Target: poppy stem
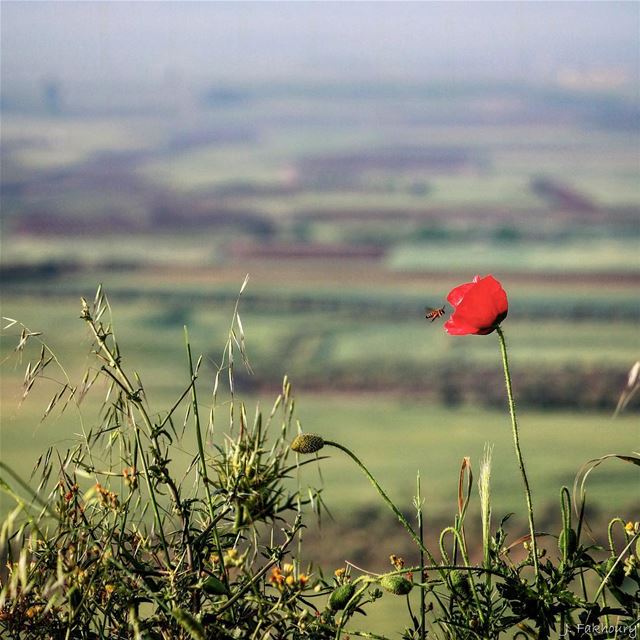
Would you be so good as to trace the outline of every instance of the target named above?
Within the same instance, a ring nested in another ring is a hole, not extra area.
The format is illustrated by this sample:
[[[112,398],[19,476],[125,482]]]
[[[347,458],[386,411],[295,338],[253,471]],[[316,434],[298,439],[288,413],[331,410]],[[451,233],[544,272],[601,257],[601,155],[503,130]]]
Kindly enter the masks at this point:
[[[505,378],[509,409],[510,413],[515,451],[523,481],[528,512],[528,517],[531,541],[531,551],[536,580],[539,581],[539,564],[532,503],[531,492],[525,469],[524,462],[520,446],[518,427],[515,405],[512,388],[511,377],[505,338],[502,329],[498,326],[496,330],[499,338]]]

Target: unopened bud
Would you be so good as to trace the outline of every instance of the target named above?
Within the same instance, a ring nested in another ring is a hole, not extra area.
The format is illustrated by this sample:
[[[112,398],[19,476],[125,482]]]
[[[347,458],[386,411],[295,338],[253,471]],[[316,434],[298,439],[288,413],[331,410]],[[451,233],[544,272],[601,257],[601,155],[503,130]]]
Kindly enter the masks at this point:
[[[298,435],[293,441],[290,448],[297,453],[308,454],[316,452],[323,448],[325,443],[322,437],[316,434],[306,433]]]
[[[559,550],[563,555],[563,557],[572,557],[575,553],[577,549],[577,545],[578,541],[576,532],[570,528],[568,529],[563,529],[559,536],[558,543]]]
[[[387,591],[396,595],[406,595],[413,589],[413,584],[403,576],[399,575],[385,575],[380,580],[380,585]]]
[[[472,592],[470,579],[468,573],[456,570],[453,570],[450,575],[451,583],[454,591],[458,596],[466,599],[470,597]]]
[[[351,599],[355,592],[355,586],[351,583],[347,583],[338,587],[331,593],[328,604],[330,609],[333,611],[343,610]]]

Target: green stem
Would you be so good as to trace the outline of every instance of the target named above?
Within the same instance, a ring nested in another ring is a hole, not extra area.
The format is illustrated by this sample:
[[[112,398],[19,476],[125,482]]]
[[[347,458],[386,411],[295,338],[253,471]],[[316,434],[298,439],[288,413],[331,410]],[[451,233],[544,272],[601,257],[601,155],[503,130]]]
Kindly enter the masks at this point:
[[[202,436],[198,405],[197,393],[195,383],[197,376],[194,370],[191,346],[189,340],[188,329],[184,325],[184,331],[186,347],[188,359],[189,372],[191,379],[191,394],[197,445],[200,464],[200,472],[202,476],[207,500],[207,505],[211,519],[215,518],[211,496]]]
[[[608,529],[608,539],[609,547],[611,555],[617,555],[614,542],[613,535],[613,528],[616,523],[620,523],[624,531],[625,522],[620,517],[616,517],[609,522]]]
[[[388,496],[359,458],[348,449],[338,443],[332,441],[324,440],[324,446],[332,446],[344,452],[360,467],[376,490],[391,509],[416,543],[419,549],[426,553],[431,563],[435,565],[436,563],[435,559],[429,550],[425,546],[419,536],[405,517]]]
[[[132,421],[134,432],[136,445],[139,451],[145,480],[151,501],[155,520],[159,536],[168,566],[172,564],[167,542],[165,536],[156,496],[150,476],[146,459],[140,438],[140,429],[130,413],[130,417]]]
[[[424,585],[425,576],[424,575],[424,552],[421,546],[420,551],[420,579],[421,583],[420,590],[420,640],[426,640],[426,588]],[[424,527],[422,505],[420,474],[418,472],[417,480],[416,503],[417,512],[418,532],[422,545],[424,545]]]
[[[499,339],[504,370],[507,395],[512,426],[512,430],[515,450],[524,486],[528,513],[528,517],[531,540],[531,550],[536,580],[539,580],[539,564],[532,503],[531,492],[525,469],[524,462],[520,446],[517,418],[511,380],[506,343],[502,329],[498,326],[496,330]]]

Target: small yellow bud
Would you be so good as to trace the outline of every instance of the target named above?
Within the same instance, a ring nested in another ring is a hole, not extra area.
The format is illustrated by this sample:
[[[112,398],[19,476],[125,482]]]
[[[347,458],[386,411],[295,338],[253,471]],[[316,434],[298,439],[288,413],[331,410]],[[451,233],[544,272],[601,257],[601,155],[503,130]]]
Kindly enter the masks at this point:
[[[40,605],[35,605],[28,608],[25,613],[27,617],[31,619],[34,618],[38,617],[43,609],[44,608]]]

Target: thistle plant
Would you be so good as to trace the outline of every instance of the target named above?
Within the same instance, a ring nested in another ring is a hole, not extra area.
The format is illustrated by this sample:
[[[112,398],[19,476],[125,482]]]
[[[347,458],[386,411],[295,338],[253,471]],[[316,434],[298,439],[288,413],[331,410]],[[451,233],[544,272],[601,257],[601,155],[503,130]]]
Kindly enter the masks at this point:
[[[83,299],[79,313],[92,340],[91,350],[94,362],[75,385],[41,335],[9,319],[6,328],[20,330],[14,356],[28,358],[24,386],[25,399],[45,377],[59,385],[45,412],[76,410],[83,435],[68,451],[47,450],[36,464],[42,480],[34,488],[6,463],[0,463],[1,489],[16,502],[0,530],[0,545],[8,562],[0,593],[0,636],[4,638],[103,638],[202,639],[206,638],[299,637],[317,625],[316,608],[307,597],[318,597],[319,577],[298,554],[305,505],[319,504],[317,493],[297,490],[290,479],[300,466],[292,460],[289,443],[295,413],[292,385],[285,377],[281,391],[266,415],[258,406],[252,416],[234,391],[234,361],[246,362],[243,327],[236,305],[221,361],[210,374],[212,390],[205,405],[202,400],[203,357],[195,358],[185,329],[184,390],[165,408],[151,408],[141,376],[131,370],[116,338],[108,298],[100,287],[91,303]],[[104,398],[96,418],[86,419],[82,414],[92,395]],[[186,463],[177,461],[186,451],[191,458]]]

